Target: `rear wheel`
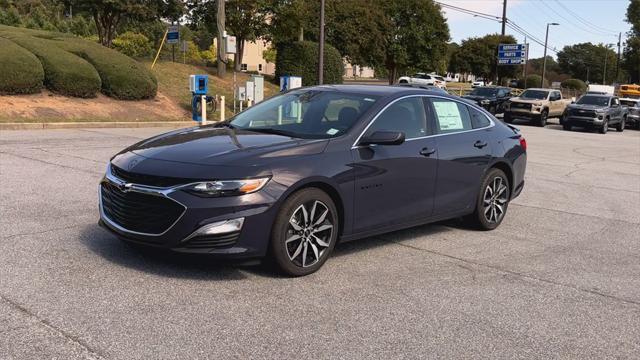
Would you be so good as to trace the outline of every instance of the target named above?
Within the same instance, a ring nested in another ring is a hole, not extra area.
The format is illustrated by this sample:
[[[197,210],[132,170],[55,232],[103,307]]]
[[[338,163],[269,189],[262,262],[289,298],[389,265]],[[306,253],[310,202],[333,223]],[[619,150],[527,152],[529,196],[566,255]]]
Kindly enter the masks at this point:
[[[331,198],[322,190],[315,188],[307,188],[293,194],[283,204],[276,218],[272,232],[270,246],[270,252],[273,261],[280,271],[291,276],[302,276],[310,274],[318,270],[328,258],[334,247],[337,239],[339,226],[336,207]]]
[[[485,175],[477,199],[475,211],[465,219],[467,223],[474,227],[484,230],[492,230],[498,227],[506,214],[511,192],[509,182],[504,172],[499,169],[493,168]]]
[[[617,124],[616,129],[617,132],[623,132],[626,124],[626,117],[623,117],[620,122],[620,123]]]

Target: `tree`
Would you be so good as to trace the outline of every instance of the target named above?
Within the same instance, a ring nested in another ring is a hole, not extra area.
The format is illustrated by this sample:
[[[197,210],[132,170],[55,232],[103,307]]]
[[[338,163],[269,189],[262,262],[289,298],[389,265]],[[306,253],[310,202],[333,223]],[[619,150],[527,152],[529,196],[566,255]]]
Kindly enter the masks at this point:
[[[617,55],[613,50],[601,44],[596,45],[592,43],[581,43],[579,44],[566,46],[557,54],[558,58],[558,64],[561,71],[570,75],[571,77],[595,83],[602,82],[606,57],[607,69],[606,79],[614,80],[615,74],[615,67]]]
[[[475,37],[466,39],[462,41],[459,47],[451,57],[450,66],[451,71],[463,73],[470,73],[490,79],[498,77],[513,77],[521,71],[521,67],[517,65],[497,65],[497,56],[499,44],[516,44],[517,42],[513,36],[509,35],[490,34],[482,37]]]
[[[640,0],[631,0],[626,13],[626,21],[631,24],[632,28],[627,34],[627,38],[625,44],[625,48],[622,65],[629,75],[629,82],[636,83],[640,82]]]
[[[225,5],[226,21],[225,25],[229,33],[236,37],[237,51],[234,57],[234,67],[239,72],[242,61],[246,41],[255,41],[263,35],[266,27],[267,6],[265,1],[261,0],[228,0]]]

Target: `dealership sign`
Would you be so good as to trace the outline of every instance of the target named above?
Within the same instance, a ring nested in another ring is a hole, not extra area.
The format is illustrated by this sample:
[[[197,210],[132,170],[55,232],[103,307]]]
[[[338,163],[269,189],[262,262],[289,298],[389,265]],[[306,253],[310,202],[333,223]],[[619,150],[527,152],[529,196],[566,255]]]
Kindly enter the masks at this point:
[[[498,65],[518,65],[526,63],[527,55],[527,49],[526,44],[500,44],[498,47]]]

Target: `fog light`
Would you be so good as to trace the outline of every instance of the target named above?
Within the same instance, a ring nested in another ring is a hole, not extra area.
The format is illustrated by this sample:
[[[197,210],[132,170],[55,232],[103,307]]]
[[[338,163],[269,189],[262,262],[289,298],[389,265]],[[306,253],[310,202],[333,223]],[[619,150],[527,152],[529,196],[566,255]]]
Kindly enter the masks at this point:
[[[213,223],[205,225],[199,228],[194,232],[182,241],[186,241],[197,236],[216,235],[231,233],[240,231],[242,229],[244,218],[238,218],[236,219],[226,220]]]

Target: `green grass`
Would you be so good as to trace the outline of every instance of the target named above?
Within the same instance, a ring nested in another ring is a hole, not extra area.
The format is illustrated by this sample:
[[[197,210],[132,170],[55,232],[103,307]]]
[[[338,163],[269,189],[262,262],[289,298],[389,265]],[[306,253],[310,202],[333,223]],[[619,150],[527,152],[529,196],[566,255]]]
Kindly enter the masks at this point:
[[[44,70],[38,58],[30,52],[11,41],[4,38],[0,38],[0,94],[26,94],[39,92],[43,86],[44,80]]]
[[[98,91],[117,99],[132,100],[151,98],[156,95],[157,87],[157,81],[153,75],[145,66],[130,58],[114,50],[103,47],[96,43],[66,34],[4,26],[0,25],[0,38],[5,42],[9,41],[14,43],[34,54],[41,63],[44,73],[44,85],[49,89],[60,94],[78,97],[95,97]],[[8,50],[0,50],[10,57],[19,51],[13,47]],[[17,69],[14,76],[20,76],[21,72]],[[21,91],[15,90],[7,93],[21,93]],[[1,89],[4,83],[0,83]]]

